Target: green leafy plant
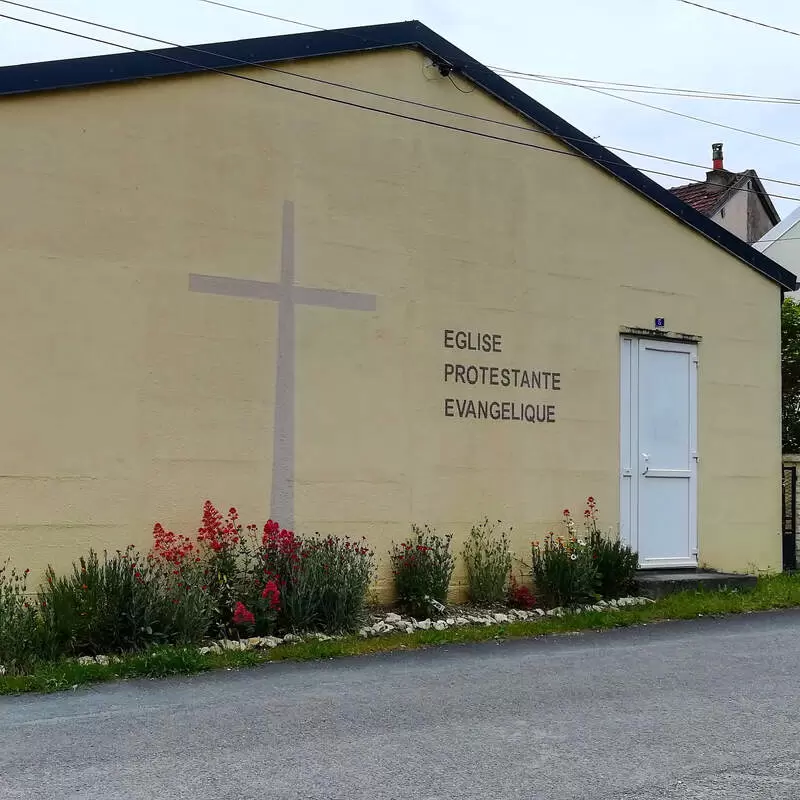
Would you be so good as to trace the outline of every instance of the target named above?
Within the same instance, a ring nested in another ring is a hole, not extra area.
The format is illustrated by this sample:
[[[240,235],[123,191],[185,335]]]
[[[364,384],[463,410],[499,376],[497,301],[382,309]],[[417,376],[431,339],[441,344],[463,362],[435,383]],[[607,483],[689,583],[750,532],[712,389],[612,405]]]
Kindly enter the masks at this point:
[[[102,561],[93,550],[73,564],[72,575],[58,577],[50,566],[47,570],[45,583],[39,594],[39,603],[48,641],[58,652],[73,655],[89,655],[140,649],[168,639],[164,626],[167,599],[161,588],[157,571],[130,546],[124,551],[118,551],[110,556],[105,552]]]
[[[27,578],[29,570],[19,573],[6,562],[0,568],[0,663],[8,673],[13,674],[31,668],[35,663],[48,655],[44,642],[40,619],[35,600],[27,595]]]
[[[399,544],[394,544],[390,553],[397,596],[400,605],[415,616],[429,616],[436,605],[446,602],[448,590],[455,564],[455,560],[450,550],[452,535],[440,536],[427,525],[423,527],[412,525],[412,536]]]
[[[306,560],[306,570],[316,588],[318,602],[315,617],[316,626],[326,632],[333,633],[353,631],[362,620],[367,595],[374,571],[373,554],[364,541],[352,542],[347,538],[329,536],[315,538],[306,541],[306,548],[309,554]]]
[[[321,536],[298,538],[291,531],[276,531],[273,538],[265,531],[265,554],[264,563],[268,565],[268,574],[275,575],[281,598],[279,622],[283,629],[298,631],[319,630],[328,633],[340,633],[354,630],[362,620],[367,596],[374,571],[373,552],[361,541],[351,541],[349,537]]]
[[[592,551],[585,540],[576,537],[570,511],[565,509],[564,517],[567,528],[567,537],[556,536],[553,532],[549,533],[542,542],[536,541],[532,542],[532,571],[536,591],[546,606],[571,606],[588,603],[596,599],[596,589],[598,574]]]
[[[782,432],[784,453],[796,453],[800,448],[800,303],[789,297],[783,300],[781,319],[781,354],[782,376]]]
[[[596,588],[598,593],[605,599],[613,599],[629,595],[635,588],[635,578],[638,567],[638,554],[628,546],[619,541],[618,537],[604,536],[598,525],[598,512],[596,500],[589,496],[584,514],[584,524],[586,531],[586,539],[591,550],[598,574]]]
[[[508,579],[512,563],[508,535],[502,530],[496,533],[494,525],[487,518],[477,525],[473,525],[463,550],[463,556],[466,567],[469,597],[472,602],[481,605],[489,605],[506,601]]]

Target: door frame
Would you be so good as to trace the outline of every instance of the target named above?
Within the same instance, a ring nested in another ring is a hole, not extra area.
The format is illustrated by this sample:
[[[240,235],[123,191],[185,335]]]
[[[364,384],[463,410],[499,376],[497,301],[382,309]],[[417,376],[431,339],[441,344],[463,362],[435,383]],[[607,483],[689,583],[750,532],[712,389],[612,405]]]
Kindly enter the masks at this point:
[[[698,508],[698,469],[699,455],[697,446],[698,376],[699,364],[696,339],[687,339],[623,333],[620,338],[620,472],[620,541],[639,551],[639,532],[638,528],[639,506],[640,460],[638,438],[639,404],[639,355],[643,345],[671,352],[682,352],[690,355],[692,366],[689,379],[690,393],[689,423],[690,429],[690,446],[689,469],[690,473],[689,526],[689,557],[647,559],[639,564],[639,569],[692,568],[698,566],[697,518]]]

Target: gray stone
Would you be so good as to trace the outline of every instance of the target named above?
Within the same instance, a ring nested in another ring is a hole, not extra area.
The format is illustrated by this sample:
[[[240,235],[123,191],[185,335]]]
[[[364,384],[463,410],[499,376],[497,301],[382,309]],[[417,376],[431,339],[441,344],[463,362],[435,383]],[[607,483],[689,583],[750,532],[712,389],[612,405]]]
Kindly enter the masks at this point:
[[[82,656],[77,659],[77,663],[81,665],[87,665],[95,663],[93,656]]]
[[[106,655],[97,655],[94,660],[97,664],[101,665],[106,666],[110,664],[110,658]]]
[[[510,621],[510,617],[506,614],[500,613],[495,613],[493,616],[494,621],[500,623],[505,623]]]
[[[427,619],[416,623],[415,628],[422,630],[429,630],[432,625],[431,619]]]
[[[402,617],[395,613],[391,613],[386,616],[384,621],[389,624],[396,624],[402,621]]]
[[[455,625],[455,619],[451,618],[447,618],[445,621],[448,626],[452,626]]]
[[[447,622],[440,620],[433,623],[433,628],[438,631],[442,631],[448,628]]]
[[[469,621],[467,618],[463,617],[459,617],[455,619],[456,626],[457,625],[462,626],[469,625]]]
[[[283,641],[287,643],[297,643],[302,642],[302,639],[298,634],[288,633],[283,637]]]
[[[205,655],[213,652],[212,648],[209,646],[204,646],[199,648],[198,653],[201,655]]]
[[[375,624],[372,629],[375,635],[380,635],[390,633],[394,631],[395,627],[392,625],[381,621]]]

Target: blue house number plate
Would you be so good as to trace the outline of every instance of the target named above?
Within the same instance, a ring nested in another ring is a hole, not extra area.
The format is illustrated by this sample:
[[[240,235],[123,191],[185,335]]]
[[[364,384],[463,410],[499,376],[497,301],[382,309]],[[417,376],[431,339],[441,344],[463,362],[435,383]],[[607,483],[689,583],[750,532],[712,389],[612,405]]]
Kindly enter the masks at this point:
[[[665,325],[665,319],[663,318],[656,318],[655,321],[655,327],[658,328],[663,328]]]

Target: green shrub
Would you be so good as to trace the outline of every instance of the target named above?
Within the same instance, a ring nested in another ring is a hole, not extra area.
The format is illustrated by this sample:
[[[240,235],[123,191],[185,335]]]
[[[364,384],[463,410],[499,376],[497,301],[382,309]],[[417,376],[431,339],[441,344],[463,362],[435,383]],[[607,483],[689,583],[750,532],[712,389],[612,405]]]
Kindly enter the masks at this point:
[[[614,599],[628,595],[634,590],[636,573],[638,568],[638,554],[628,546],[621,543],[618,538],[605,537],[600,530],[598,524],[598,512],[596,502],[593,497],[588,497],[584,516],[584,523],[587,535],[587,540],[593,554],[598,573],[597,591],[605,599]]]
[[[469,597],[472,602],[481,605],[503,603],[507,597],[507,585],[512,563],[512,559],[507,535],[503,530],[496,534],[494,527],[487,518],[477,525],[472,526],[469,537],[463,549],[463,556],[466,567]]]
[[[163,643],[189,644],[201,641],[209,631],[215,614],[215,604],[202,582],[205,578],[199,565],[187,559],[180,563],[160,558],[152,553],[145,559],[131,546],[112,555],[104,553],[102,561],[94,551],[79,559],[68,576],[57,576],[52,568],[48,568],[45,582],[38,595],[45,635],[52,657],[63,655],[91,655],[142,650]]]
[[[532,544],[532,573],[537,594],[545,606],[571,606],[593,602],[596,598],[597,570],[591,549],[587,543],[571,535],[565,539],[550,532],[541,544],[537,540]]]
[[[162,624],[165,616],[166,598],[160,587],[157,572],[130,546],[110,556],[105,552],[102,562],[93,550],[73,564],[72,575],[60,577],[49,567],[39,597],[47,637],[56,654],[91,655],[141,649],[168,638]]]
[[[588,497],[584,514],[585,539],[576,536],[576,527],[568,508],[563,511],[566,537],[556,537],[551,532],[541,546],[538,542],[533,542],[533,573],[537,591],[546,605],[572,605],[591,602],[599,596],[605,599],[614,599],[630,593],[635,585],[635,577],[638,566],[638,555],[616,538],[605,537],[599,529],[597,504],[593,497]]]
[[[8,673],[13,674],[29,669],[38,661],[47,656],[40,619],[35,601],[27,595],[27,569],[21,575],[6,562],[0,568],[0,664]]]
[[[197,584],[199,572],[212,609],[210,630],[220,635],[267,635],[277,631],[309,631],[342,632],[354,630],[362,618],[367,592],[373,573],[373,554],[361,543],[351,542],[348,537],[300,537],[271,520],[265,524],[261,536],[256,525],[242,526],[237,510],[231,507],[225,516],[210,501],[205,501],[202,522],[195,539],[173,534],[157,523],[154,530],[155,546],[151,555],[173,567],[183,591]],[[204,600],[195,595],[195,602]]]
[[[423,528],[412,525],[412,536],[399,544],[395,544],[390,552],[397,598],[401,606],[414,616],[428,616],[435,607],[434,603],[445,603],[455,563],[454,558],[450,551],[452,535],[439,536],[428,525]]]
[[[374,571],[373,554],[362,542],[353,542],[347,537],[317,536],[300,539],[298,559],[285,573],[278,576],[281,593],[280,623],[283,628],[290,630],[318,630],[328,633],[352,632],[362,622],[367,595]]]

